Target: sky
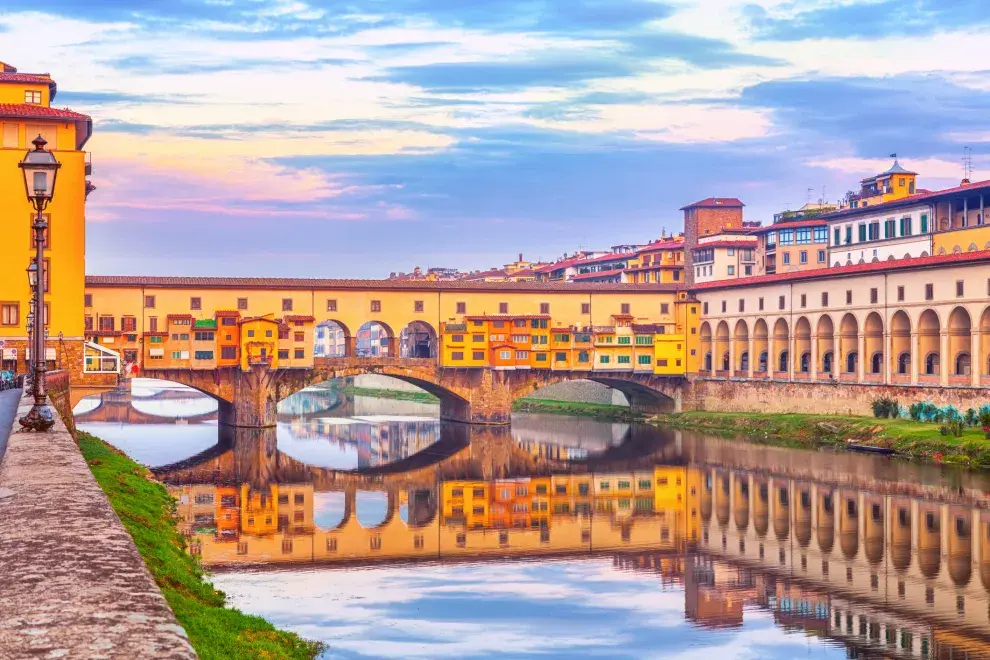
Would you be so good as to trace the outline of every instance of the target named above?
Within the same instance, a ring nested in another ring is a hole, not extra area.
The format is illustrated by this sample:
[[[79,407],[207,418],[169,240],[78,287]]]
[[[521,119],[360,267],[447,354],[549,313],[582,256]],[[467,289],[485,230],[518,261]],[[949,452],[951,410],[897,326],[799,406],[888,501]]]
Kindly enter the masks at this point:
[[[935,189],[959,184],[964,145],[972,148],[975,179],[989,178],[990,18],[983,0],[311,0],[51,0],[46,3],[5,0],[0,11],[0,59],[25,72],[50,72],[60,86],[55,105],[91,114],[95,192],[88,199],[87,270],[93,274],[380,277],[419,265],[479,269],[524,258],[551,260],[573,250],[647,241],[682,228],[680,207],[708,196],[737,196],[746,203],[746,220],[771,222],[773,213],[823,197],[836,201],[861,178],[889,168],[891,152],[920,174],[919,186]]]

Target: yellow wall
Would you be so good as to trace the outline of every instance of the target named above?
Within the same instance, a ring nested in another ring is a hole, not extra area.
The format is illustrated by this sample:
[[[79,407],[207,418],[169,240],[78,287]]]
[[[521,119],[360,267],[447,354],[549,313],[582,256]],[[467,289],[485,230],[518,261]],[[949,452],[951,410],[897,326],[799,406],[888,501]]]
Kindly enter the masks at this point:
[[[974,244],[976,250],[990,249],[990,224],[948,231],[933,233],[933,254],[951,254],[955,252],[969,252]]]
[[[48,84],[8,83],[4,84],[0,84],[0,103],[11,104],[24,104],[26,98],[25,91],[39,91],[42,95],[42,101],[40,105],[46,107],[50,107],[50,92]]]
[[[279,328],[277,323],[269,315],[265,317],[249,319],[243,321],[240,326],[241,346],[240,350],[241,360],[241,369],[245,371],[250,370],[252,360],[260,358],[264,348],[264,354],[270,358],[270,368],[278,368],[280,363],[278,353],[279,340],[278,336]]]

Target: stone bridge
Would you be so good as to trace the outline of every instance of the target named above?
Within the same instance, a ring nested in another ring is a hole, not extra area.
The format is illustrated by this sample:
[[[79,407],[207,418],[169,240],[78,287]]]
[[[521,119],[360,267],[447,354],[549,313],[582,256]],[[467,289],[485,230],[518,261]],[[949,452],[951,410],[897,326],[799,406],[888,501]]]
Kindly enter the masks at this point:
[[[632,410],[649,413],[680,411],[687,380],[682,377],[656,376],[651,373],[630,371],[601,372],[595,371],[500,370],[489,368],[453,368],[440,366],[435,358],[345,358],[317,358],[313,368],[293,368],[271,369],[265,366],[252,366],[248,372],[233,366],[211,370],[174,369],[142,369],[137,375],[180,383],[198,390],[218,400],[220,424],[242,427],[271,427],[277,422],[277,403],[306,387],[333,379],[371,373],[389,376],[413,384],[434,395],[440,400],[440,416],[443,420],[474,424],[497,425],[509,423],[512,403],[517,399],[550,385],[569,380],[591,380],[619,390],[628,398]]]

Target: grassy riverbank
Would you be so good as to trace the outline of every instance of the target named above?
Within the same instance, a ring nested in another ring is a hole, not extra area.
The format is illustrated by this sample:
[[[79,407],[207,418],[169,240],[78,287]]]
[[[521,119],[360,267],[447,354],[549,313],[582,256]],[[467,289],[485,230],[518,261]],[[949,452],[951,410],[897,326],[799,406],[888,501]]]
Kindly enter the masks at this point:
[[[417,402],[424,403],[438,404],[440,399],[424,391],[417,392],[411,391],[346,386],[340,389],[342,392],[356,396]]]
[[[177,530],[174,517],[174,501],[162,485],[149,480],[145,469],[95,436],[79,431],[78,438],[81,450],[99,484],[108,497],[115,511],[134,540],[148,568],[200,657],[204,660],[239,658],[310,660],[320,652],[322,645],[304,640],[296,634],[279,630],[263,619],[225,606],[225,595],[204,579],[204,572],[195,559],[186,552],[184,539]]]
[[[653,416],[650,422],[678,428],[697,430],[733,437],[743,436],[756,441],[783,445],[813,447],[826,445],[845,446],[850,438],[860,444],[894,449],[897,454],[923,460],[964,465],[969,467],[990,469],[990,443],[979,428],[967,427],[962,437],[940,436],[938,424],[902,419],[881,419],[869,417],[801,414],[725,413],[700,411]]]
[[[645,419],[642,415],[632,412],[630,408],[626,406],[530,398],[522,398],[516,400],[513,405],[513,412],[538,413],[544,413],[581,416],[589,417],[604,421],[635,421]]]

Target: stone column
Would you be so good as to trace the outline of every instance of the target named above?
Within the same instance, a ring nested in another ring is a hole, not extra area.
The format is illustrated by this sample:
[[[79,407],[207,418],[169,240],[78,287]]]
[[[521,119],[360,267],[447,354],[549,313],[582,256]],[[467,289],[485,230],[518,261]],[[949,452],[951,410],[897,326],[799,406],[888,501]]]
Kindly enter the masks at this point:
[[[729,362],[728,378],[733,378],[736,368],[737,368],[735,350],[735,339],[734,334],[730,337],[728,344]]]
[[[772,329],[768,334],[768,348],[767,371],[768,377],[772,379],[777,370],[778,362],[776,355],[776,337]]]
[[[982,363],[983,359],[982,353],[981,334],[978,327],[971,332],[971,348],[970,352],[971,364],[971,383],[973,387],[977,387],[981,386]]]
[[[952,357],[950,354],[950,348],[949,335],[947,330],[942,330],[940,334],[939,379],[941,386],[947,386],[949,382],[950,365],[952,361]]]
[[[793,328],[789,328],[788,347],[788,379],[794,381],[795,365],[797,361],[796,350],[796,337],[794,333]]]
[[[917,331],[911,331],[910,348],[910,381],[912,385],[917,385],[918,381],[920,368],[919,349],[919,335]]]
[[[888,385],[891,381],[891,360],[893,356],[891,355],[892,345],[892,340],[889,332],[884,332],[883,355],[884,364],[883,369],[883,382]]]
[[[234,382],[232,402],[233,413],[221,411],[221,422],[235,427],[275,427],[277,420],[277,396],[273,382],[275,371],[265,366],[254,366],[247,373],[238,369],[233,372]]]
[[[754,376],[754,363],[758,360],[758,356],[755,355],[755,339],[751,329],[748,341],[748,355],[749,357],[748,361],[747,376],[751,380]]]
[[[817,381],[818,363],[818,338],[817,334],[812,334],[810,338],[810,354],[809,377],[812,381]]]
[[[857,336],[857,382],[864,382],[866,354],[866,346],[865,335],[863,332],[859,332]]]
[[[838,329],[833,329],[833,376],[836,381],[840,381],[844,368],[842,350],[842,340],[841,335]]]

